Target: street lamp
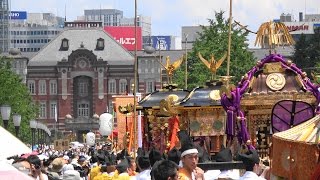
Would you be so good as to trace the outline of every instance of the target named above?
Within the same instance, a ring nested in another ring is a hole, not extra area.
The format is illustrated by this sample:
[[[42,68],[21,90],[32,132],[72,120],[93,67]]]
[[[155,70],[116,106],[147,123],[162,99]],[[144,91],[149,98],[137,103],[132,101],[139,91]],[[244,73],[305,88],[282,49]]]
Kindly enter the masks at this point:
[[[32,133],[32,150],[33,152],[33,148],[35,143],[35,131],[37,126],[37,122],[34,120],[30,120],[30,126]]]
[[[13,117],[13,121],[15,128],[16,137],[18,137],[20,125],[21,123],[21,115],[19,114],[14,114]]]
[[[8,123],[10,116],[11,110],[11,106],[7,105],[2,105],[1,108],[1,114],[3,122],[4,128],[7,129],[8,127]]]

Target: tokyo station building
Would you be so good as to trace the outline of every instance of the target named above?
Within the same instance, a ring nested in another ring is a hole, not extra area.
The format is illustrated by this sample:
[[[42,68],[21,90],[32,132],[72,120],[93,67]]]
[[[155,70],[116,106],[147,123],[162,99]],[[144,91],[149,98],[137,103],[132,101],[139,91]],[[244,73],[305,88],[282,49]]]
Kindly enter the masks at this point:
[[[134,55],[121,46],[117,41],[103,30],[101,23],[93,22],[74,22],[70,23],[66,23],[66,28],[54,39],[39,51],[34,57],[29,60],[26,84],[34,100],[39,106],[39,115],[38,120],[48,125],[49,129],[57,129],[62,132],[75,132],[78,136],[91,130],[97,130],[99,127],[99,115],[105,112],[113,110],[112,100],[112,96],[130,93],[131,89],[131,85],[134,81]]]

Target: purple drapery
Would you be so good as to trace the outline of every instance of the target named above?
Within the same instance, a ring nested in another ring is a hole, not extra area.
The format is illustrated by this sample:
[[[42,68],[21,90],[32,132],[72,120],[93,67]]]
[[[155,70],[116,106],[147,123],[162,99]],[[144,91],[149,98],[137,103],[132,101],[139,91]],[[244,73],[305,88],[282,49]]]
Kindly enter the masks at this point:
[[[280,54],[271,54],[266,57],[259,62],[258,62],[256,66],[251,69],[246,75],[238,84],[237,88],[231,92],[231,96],[229,99],[224,93],[221,98],[221,103],[227,114],[226,129],[226,133],[229,140],[236,135],[236,128],[235,124],[239,123],[240,124],[237,129],[237,133],[238,139],[240,143],[246,143],[250,138],[246,124],[246,120],[243,113],[240,109],[240,101],[242,96],[246,91],[249,85],[249,83],[253,77],[255,73],[263,67],[265,63],[277,62],[281,62],[281,64],[284,69],[289,69],[296,73],[300,75],[303,81],[304,86],[306,87],[306,90],[312,92],[316,98],[319,105],[320,99],[320,94],[318,89],[319,87],[313,84],[309,78],[305,76],[301,69],[297,67],[294,63],[290,63],[283,58]],[[320,114],[320,105],[316,109],[316,113]],[[247,147],[250,149],[255,149],[251,144]]]

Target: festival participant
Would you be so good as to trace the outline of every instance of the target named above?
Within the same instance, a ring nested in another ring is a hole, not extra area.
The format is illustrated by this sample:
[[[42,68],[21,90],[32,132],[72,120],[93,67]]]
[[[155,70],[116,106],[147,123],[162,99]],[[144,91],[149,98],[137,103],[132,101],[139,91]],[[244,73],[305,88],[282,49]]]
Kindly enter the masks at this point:
[[[249,179],[256,180],[265,180],[265,178],[257,175],[257,174],[260,170],[260,169],[259,165],[260,161],[258,154],[256,150],[248,150],[247,152],[238,155],[238,159],[244,163],[246,170],[245,174],[239,178],[241,179],[239,180],[251,180]],[[264,170],[267,171],[268,171],[268,169]],[[262,173],[265,174],[265,172]]]
[[[126,160],[127,158],[129,164],[128,171],[129,176],[136,176],[138,173],[136,171],[137,166],[134,158],[133,158],[129,156],[130,157],[126,157]]]
[[[93,179],[100,174],[101,170],[101,165],[105,164],[106,162],[105,163],[105,159],[104,155],[100,154],[98,154],[96,158],[97,158],[97,165],[95,167],[91,168],[89,177],[91,178],[89,179]]]
[[[216,162],[232,162],[233,158],[232,157],[232,153],[230,148],[226,148],[222,145],[220,152],[218,153],[217,154],[215,158]],[[239,179],[240,176],[239,171],[240,170],[232,170],[223,169],[219,170],[221,171],[217,178],[220,179],[231,179],[229,180],[235,179]]]
[[[101,173],[98,175],[92,178],[89,179],[94,180],[107,180],[111,179],[111,178],[108,172],[107,171],[107,166],[109,165],[105,164],[102,164],[100,169]]]
[[[136,175],[136,179],[139,180],[151,180],[151,174],[150,176],[151,170],[150,161],[148,157],[146,156],[139,156],[138,159],[138,166],[140,170],[138,175]]]
[[[175,147],[173,147],[168,153],[168,160],[170,160],[174,162],[178,165],[181,157],[181,152]]]
[[[117,173],[115,173],[112,179],[115,180],[129,180],[131,179],[128,173],[129,164],[127,159],[122,159],[120,163],[116,165],[116,167]]]
[[[199,180],[204,179],[204,172],[201,168],[197,167],[198,159],[198,151],[192,142],[187,132],[185,131],[180,132],[179,130],[179,135],[180,133],[179,139],[181,143],[181,158],[182,166],[179,170],[179,179],[184,180]]]

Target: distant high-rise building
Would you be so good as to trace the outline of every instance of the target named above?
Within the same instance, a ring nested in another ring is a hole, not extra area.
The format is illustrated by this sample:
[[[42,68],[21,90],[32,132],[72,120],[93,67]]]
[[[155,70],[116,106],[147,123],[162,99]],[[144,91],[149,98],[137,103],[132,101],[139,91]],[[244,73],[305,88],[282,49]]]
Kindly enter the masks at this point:
[[[10,13],[8,0],[0,0],[0,52],[8,52],[9,40],[9,13]]]
[[[84,10],[85,20],[89,22],[102,22],[104,26],[120,26],[120,19],[123,18],[123,11],[122,11],[115,9],[93,9],[89,10]]]
[[[18,48],[24,56],[31,57],[37,52],[45,45],[57,36],[63,29],[64,22],[64,18],[58,17],[51,13],[27,13],[27,19],[10,19],[10,43],[9,48]]]
[[[134,17],[132,18],[127,18],[123,17],[123,11],[115,9],[92,9],[90,10],[84,10],[85,21],[92,22],[102,22],[104,26],[134,26]],[[137,26],[141,27],[142,29],[142,36],[150,36],[151,34],[151,17],[142,16],[138,16],[137,19]]]
[[[151,36],[151,17],[143,16],[138,16],[137,19],[137,26],[141,27],[142,29],[142,36]],[[134,26],[134,17],[132,18],[124,18],[120,19],[120,26]]]

